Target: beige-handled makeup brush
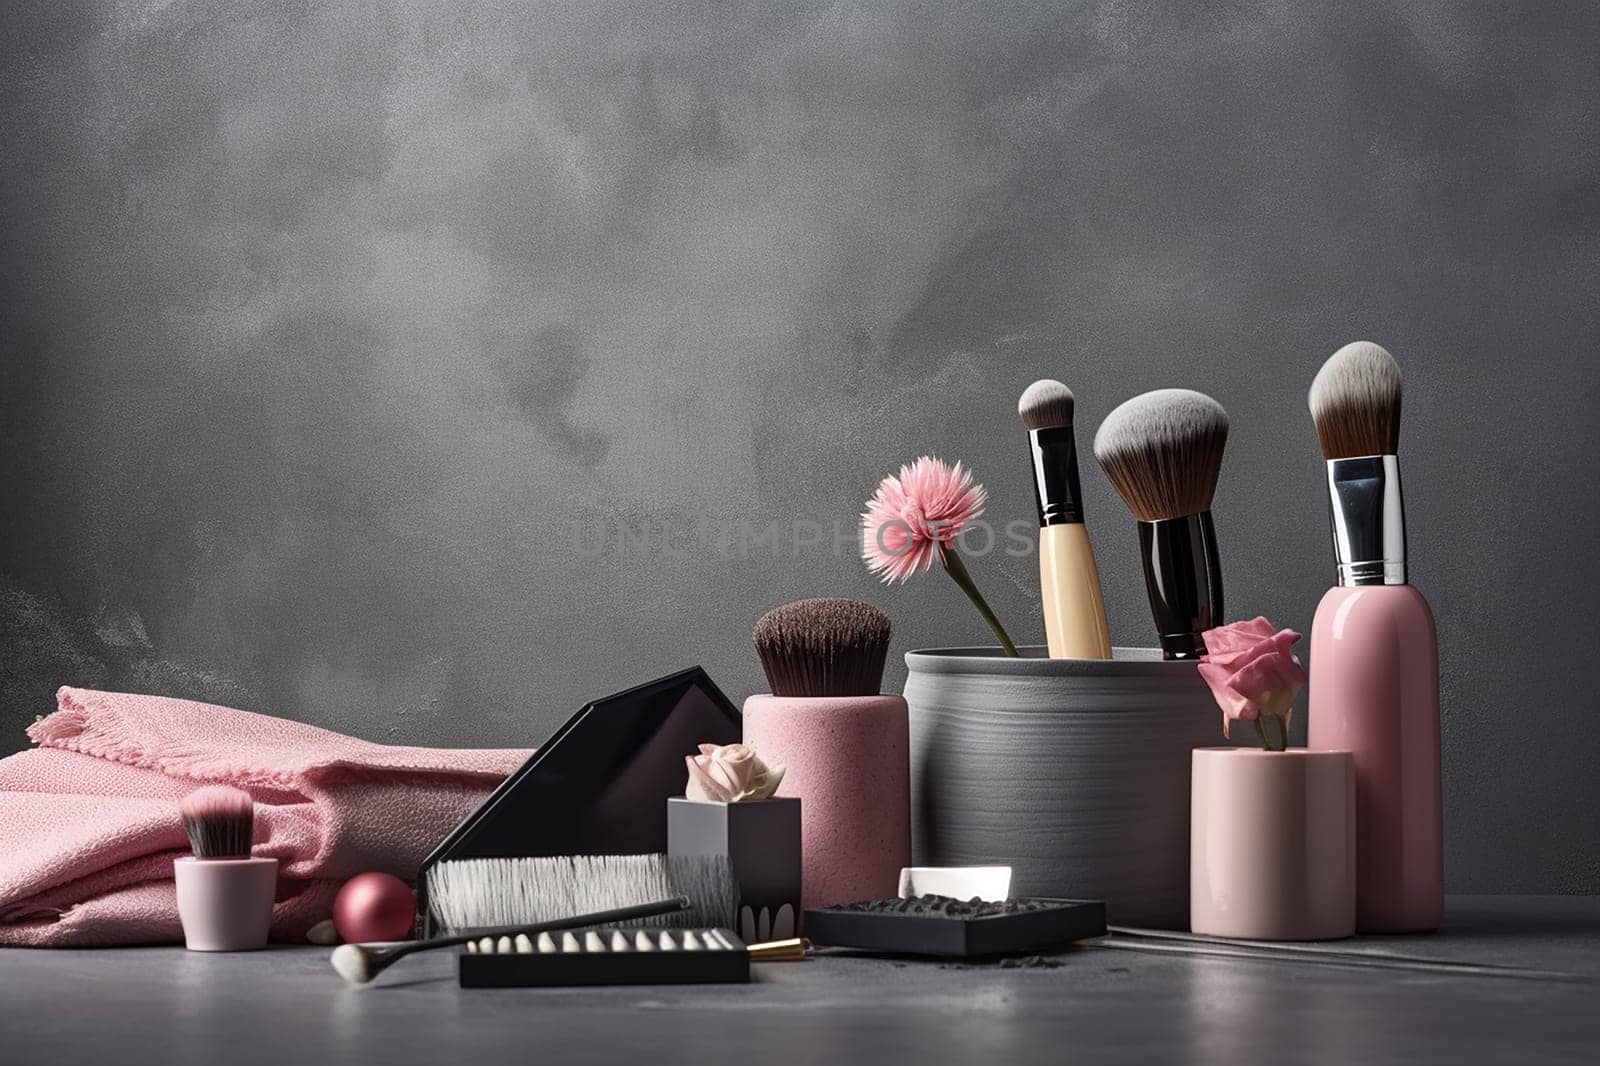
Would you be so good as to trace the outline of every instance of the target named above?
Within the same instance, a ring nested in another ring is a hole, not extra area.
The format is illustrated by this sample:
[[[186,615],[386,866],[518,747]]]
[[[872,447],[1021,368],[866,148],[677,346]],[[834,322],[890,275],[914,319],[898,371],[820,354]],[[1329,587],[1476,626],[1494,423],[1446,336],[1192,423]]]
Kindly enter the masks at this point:
[[[1019,398],[1018,415],[1029,433],[1040,527],[1039,554],[1041,601],[1049,653],[1051,658],[1110,659],[1112,653],[1099,576],[1083,516],[1073,420],[1075,402],[1073,392],[1058,381],[1043,378],[1029,386]]]
[[[1140,547],[1149,600],[1165,659],[1197,659],[1206,652],[1201,634],[1223,622],[1223,597],[1220,561],[1210,509],[1229,430],[1227,414],[1217,401],[1197,391],[1165,388],[1128,399],[1108,415],[1096,434],[1094,449],[1097,460],[1138,521]]]

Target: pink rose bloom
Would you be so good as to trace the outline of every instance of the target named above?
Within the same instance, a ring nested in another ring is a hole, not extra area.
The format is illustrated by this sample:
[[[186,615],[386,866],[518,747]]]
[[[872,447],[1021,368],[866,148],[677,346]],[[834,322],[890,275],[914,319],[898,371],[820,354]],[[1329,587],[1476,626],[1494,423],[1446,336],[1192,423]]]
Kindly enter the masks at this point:
[[[699,755],[686,756],[689,777],[685,795],[692,800],[724,803],[763,800],[772,796],[784,776],[785,767],[768,768],[749,744],[721,745],[699,744]]]
[[[1293,630],[1278,630],[1264,617],[1207,630],[1202,637],[1208,652],[1201,657],[1198,668],[1224,713],[1224,733],[1227,737],[1231,720],[1258,721],[1264,715],[1278,719],[1286,743],[1293,700],[1308,678],[1302,665],[1290,649],[1302,636]]]

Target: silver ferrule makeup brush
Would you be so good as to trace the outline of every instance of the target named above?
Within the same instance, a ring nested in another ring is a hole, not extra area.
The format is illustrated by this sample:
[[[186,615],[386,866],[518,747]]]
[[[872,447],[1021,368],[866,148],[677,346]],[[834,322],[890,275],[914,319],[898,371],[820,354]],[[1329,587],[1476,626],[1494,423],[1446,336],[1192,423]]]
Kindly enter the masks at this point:
[[[1400,473],[1397,459],[1402,388],[1401,371],[1392,356],[1379,345],[1360,340],[1342,348],[1327,361],[1314,380],[1309,395],[1309,404],[1327,466],[1332,529],[1339,586],[1407,585],[1406,540]]]
[[[1327,460],[1332,526],[1338,581],[1340,586],[1399,585],[1407,584],[1406,537],[1398,456],[1392,454]]]
[[[1340,348],[1321,367],[1310,388],[1309,408],[1327,467],[1338,578],[1319,603],[1311,632],[1307,748],[1351,751],[1355,785],[1356,929],[1362,933],[1420,932],[1437,929],[1443,915],[1443,869],[1438,630],[1428,601],[1407,579],[1407,554],[1398,460],[1403,383],[1397,360],[1377,344],[1360,340]]]

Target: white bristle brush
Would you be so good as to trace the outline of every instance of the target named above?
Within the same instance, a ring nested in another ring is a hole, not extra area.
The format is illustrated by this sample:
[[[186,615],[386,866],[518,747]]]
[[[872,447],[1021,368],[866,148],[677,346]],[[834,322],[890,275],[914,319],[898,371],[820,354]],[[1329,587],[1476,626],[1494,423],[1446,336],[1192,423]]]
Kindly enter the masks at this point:
[[[1162,389],[1142,394],[1122,403],[1103,420],[1093,443],[1097,460],[1137,520],[1152,523],[1200,514],[1211,507],[1230,426],[1226,412],[1217,401],[1202,393],[1184,389]]]
[[[663,916],[658,924],[732,927],[738,890],[726,856],[674,856],[647,854],[469,859],[439,862],[426,873],[429,905],[436,927],[460,931],[476,927],[536,924],[568,915],[629,906],[643,902],[681,896],[692,901],[689,910]]]
[[[1314,379],[1309,392],[1308,404],[1325,458],[1329,460],[1398,454],[1403,376],[1392,354],[1373,342],[1359,341],[1346,345],[1329,358]]]

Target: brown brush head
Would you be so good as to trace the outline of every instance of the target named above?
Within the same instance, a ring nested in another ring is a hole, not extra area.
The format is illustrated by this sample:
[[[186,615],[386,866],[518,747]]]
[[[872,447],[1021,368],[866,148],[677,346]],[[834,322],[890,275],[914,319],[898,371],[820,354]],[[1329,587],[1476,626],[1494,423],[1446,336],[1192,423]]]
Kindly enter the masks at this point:
[[[890,620],[881,610],[865,602],[841,598],[814,598],[782,605],[765,614],[754,627],[753,638],[773,695],[810,697],[877,695],[880,691],[891,631]]]
[[[1129,399],[1108,415],[1096,435],[1093,448],[1098,462],[1137,519],[1148,523],[1197,514],[1210,509],[1230,425],[1225,411],[1213,398],[1190,390],[1164,388]]]
[[[1308,401],[1324,457],[1330,460],[1355,457],[1398,454],[1403,379],[1397,363],[1385,349],[1371,342],[1360,341],[1348,344],[1332,355],[1318,372],[1310,389]]]
[[[1066,385],[1051,379],[1041,379],[1030,385],[1019,398],[1018,409],[1019,417],[1027,430],[1034,431],[1042,428],[1072,427],[1075,404],[1075,396]]]
[[[207,786],[185,795],[179,805],[182,820],[196,858],[203,859],[239,858],[250,856],[253,830],[253,800],[246,792],[227,786]]]

